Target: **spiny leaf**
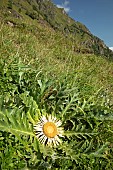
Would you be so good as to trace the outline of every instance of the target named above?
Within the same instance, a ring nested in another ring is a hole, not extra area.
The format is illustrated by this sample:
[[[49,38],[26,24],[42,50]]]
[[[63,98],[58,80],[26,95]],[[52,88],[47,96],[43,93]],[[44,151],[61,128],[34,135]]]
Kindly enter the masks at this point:
[[[25,105],[26,105],[27,108],[28,106],[28,116],[30,111],[31,118],[34,118],[31,116],[35,116],[35,118],[39,119],[39,118],[41,115],[41,113],[35,100],[32,99],[34,98],[30,96],[29,97],[27,93],[24,93],[20,95],[20,97]]]
[[[81,136],[85,138],[86,138],[86,136],[90,137],[98,134],[99,133],[95,133],[91,132],[92,133],[84,132],[78,132],[72,131],[68,131],[63,133],[68,137],[73,136],[77,136],[77,137]]]
[[[90,154],[91,156],[95,156],[97,157],[104,156],[102,154],[107,148],[108,150],[109,142],[107,142],[104,144],[99,148],[98,149],[98,150]]]
[[[13,110],[13,113],[11,112],[6,111],[4,112],[1,111],[0,113],[1,117],[0,124],[0,130],[3,131],[9,132],[15,134],[17,133],[18,134],[34,136],[34,133],[32,131],[32,127],[30,123],[26,119],[26,115],[24,115],[25,117],[24,116],[22,120],[21,118],[19,122],[17,119],[16,114],[18,115],[19,114],[19,110],[17,113],[17,108],[15,113]],[[27,122],[27,127],[26,125]]]

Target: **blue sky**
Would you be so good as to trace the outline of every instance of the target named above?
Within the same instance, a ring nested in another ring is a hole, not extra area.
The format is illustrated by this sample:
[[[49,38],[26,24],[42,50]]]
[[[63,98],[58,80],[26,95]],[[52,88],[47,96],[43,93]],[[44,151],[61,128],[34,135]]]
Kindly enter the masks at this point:
[[[54,4],[58,5],[58,7],[63,7],[65,10],[69,15],[71,17],[76,21],[78,21],[82,23],[90,30],[92,34],[98,37],[103,40],[105,44],[109,47],[113,47],[113,0],[52,0]]]

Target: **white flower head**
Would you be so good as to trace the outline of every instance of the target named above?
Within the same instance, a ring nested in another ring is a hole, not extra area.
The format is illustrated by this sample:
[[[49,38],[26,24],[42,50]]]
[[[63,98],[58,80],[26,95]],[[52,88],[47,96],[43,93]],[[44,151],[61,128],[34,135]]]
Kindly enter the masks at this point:
[[[63,137],[63,129],[64,128],[60,127],[62,123],[61,122],[61,121],[56,119],[56,117],[53,117],[50,115],[46,117],[44,116],[42,116],[38,123],[34,126],[35,133],[37,137],[42,144],[46,144],[50,146],[54,145],[55,146],[60,144],[61,142],[60,138],[58,137]]]

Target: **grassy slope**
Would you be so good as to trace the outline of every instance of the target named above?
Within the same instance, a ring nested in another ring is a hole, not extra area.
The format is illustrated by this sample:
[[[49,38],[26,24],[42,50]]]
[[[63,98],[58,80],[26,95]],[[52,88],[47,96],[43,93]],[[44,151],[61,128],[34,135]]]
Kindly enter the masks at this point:
[[[77,77],[81,91],[86,94],[84,95],[90,94],[102,87],[106,92],[106,88],[109,93],[108,94],[113,95],[112,90],[113,92],[113,81],[112,77],[113,73],[112,70],[113,66],[113,62],[108,60],[105,58],[93,55],[81,54],[77,54],[73,52],[69,47],[68,49],[68,44],[69,42],[59,34],[58,34],[53,31],[53,32],[47,28],[43,28],[40,32],[34,31],[36,30],[29,31],[26,29],[13,28],[9,26],[2,24],[1,27],[0,35],[1,39],[1,46],[0,50],[1,56],[1,61],[4,60],[7,64],[11,63],[15,59],[21,58],[22,62],[28,65],[32,65],[33,68],[40,70],[44,73],[46,72],[49,76],[56,77],[60,80],[61,79],[67,75],[72,75],[72,77],[77,75]],[[38,29],[41,29],[40,25]]]
[[[66,91],[64,87],[62,87],[63,82],[67,89],[66,93],[70,93],[68,87],[73,88],[73,84],[76,84],[80,95],[82,100],[86,99],[88,98],[90,102],[91,96],[95,93],[103,86],[102,99],[99,98],[94,111],[94,115],[96,111],[98,115],[103,112],[101,108],[98,104],[103,98],[107,93],[113,98],[113,83],[112,74],[113,62],[110,61],[102,57],[98,57],[94,55],[76,54],[66,47],[68,45],[65,40],[61,35],[51,31],[47,28],[41,30],[43,31],[37,32],[36,30],[28,31],[31,28],[22,28],[10,27],[9,25],[1,24],[0,31],[0,55],[1,53],[0,62],[0,90],[0,97],[2,96],[5,108],[15,108],[19,106],[19,108],[24,107],[20,100],[21,93],[24,92],[31,91],[32,95],[37,102],[40,93],[37,90],[37,82],[44,77],[48,80],[52,80],[52,84],[55,89],[59,86],[59,95],[66,95],[65,92]],[[27,168],[31,167],[31,169],[36,169],[40,162],[48,162],[44,159],[44,155],[37,157],[41,153],[36,151],[32,145],[27,143],[28,138],[23,140],[25,140],[25,144],[23,146],[20,141],[17,144],[17,139],[8,133],[0,132],[1,137],[0,147],[2,148],[0,164],[1,164],[1,169],[18,169]],[[106,159],[100,157],[94,158],[92,157],[88,159],[84,155],[79,160],[79,164],[73,163],[76,158],[75,151],[73,151],[73,157],[68,161],[61,157],[56,160],[55,164],[50,163],[52,167],[58,167],[59,169],[59,165],[62,169],[69,167],[71,163],[73,167],[71,167],[73,169],[77,166],[78,169],[88,168],[95,169],[103,168],[104,166],[108,167],[112,167],[112,129],[109,127],[110,123],[108,120],[108,123],[103,124],[99,127],[100,129],[104,128],[105,134],[99,137],[98,142],[94,141],[93,145],[106,145],[106,142],[110,142],[109,148],[111,148],[109,152],[107,148],[103,155]],[[42,87],[42,96],[41,100],[38,104],[43,108],[43,100],[45,96],[48,98],[49,92],[50,89],[45,90],[43,95],[43,86]],[[68,145],[63,143],[64,148],[63,152],[65,152],[70,155],[72,154]],[[51,111],[54,106],[53,102],[51,108],[51,99],[44,101],[49,103],[50,111],[48,107],[48,112]],[[58,102],[56,106],[57,111],[56,112],[60,113],[60,103]],[[74,146],[74,140],[76,145],[76,139],[71,139],[72,143],[72,146]],[[89,107],[84,109],[86,109],[86,114],[91,114],[92,112],[88,112]],[[50,155],[47,151],[47,157],[51,158],[51,152]],[[76,148],[77,152],[80,151],[82,155],[82,151],[80,149]],[[78,110],[80,115],[81,111],[82,110]],[[99,122],[96,124],[101,124],[99,119]],[[90,108],[92,109],[92,102]],[[45,86],[44,84],[44,88],[48,88]],[[62,164],[59,164],[61,160]],[[100,164],[99,160],[102,161]],[[109,101],[104,101],[109,103]],[[94,122],[96,119],[94,117]],[[43,153],[45,151],[40,151]],[[113,100],[110,101],[113,103]],[[108,130],[108,133],[105,132]]]
[[[37,28],[40,22],[41,24],[42,22],[42,26],[51,28],[58,32],[62,32],[65,37],[68,37],[68,41],[72,41],[71,42],[70,46],[74,48],[72,49],[77,52],[79,51],[82,53],[99,54],[104,55],[108,57],[112,57],[113,55],[112,51],[104,44],[104,42],[97,37],[93,36],[87,28],[86,26],[85,26],[81,23],[75,21],[66,14],[63,10],[58,8],[50,1],[41,1],[41,2],[34,0],[31,1],[27,0],[24,1],[22,0],[21,1],[15,0],[14,1],[6,0],[5,1],[1,0],[1,9],[0,13],[4,13],[2,15],[3,20],[8,21],[10,21],[16,24],[24,24],[35,25]]]

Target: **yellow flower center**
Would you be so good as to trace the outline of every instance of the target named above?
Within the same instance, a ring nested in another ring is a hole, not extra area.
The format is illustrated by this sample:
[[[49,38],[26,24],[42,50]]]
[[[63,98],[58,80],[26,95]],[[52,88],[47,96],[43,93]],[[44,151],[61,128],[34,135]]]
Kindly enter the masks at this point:
[[[44,124],[43,127],[43,132],[46,136],[50,138],[54,138],[58,133],[56,125],[52,122],[48,122]]]

